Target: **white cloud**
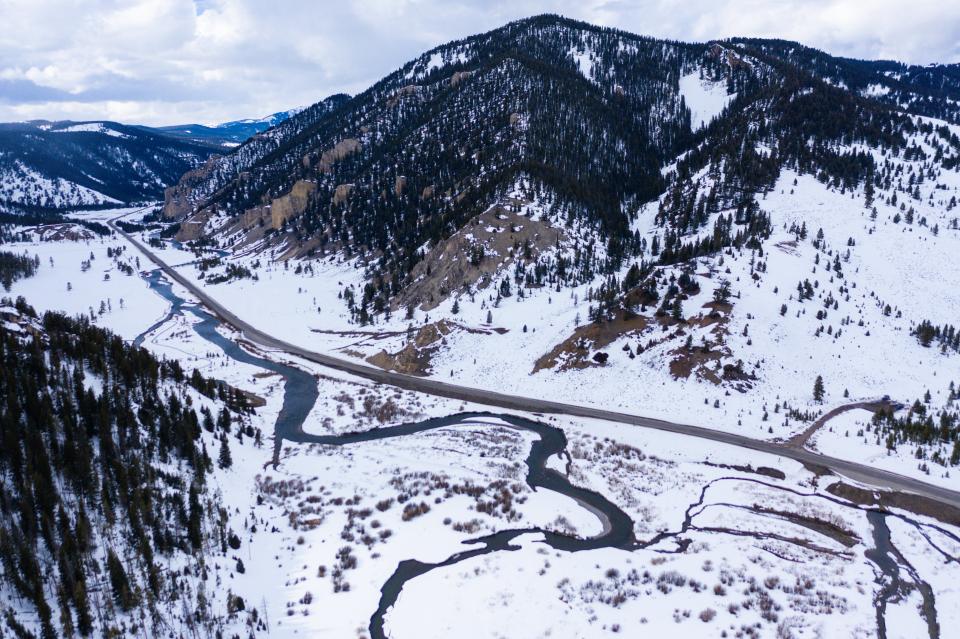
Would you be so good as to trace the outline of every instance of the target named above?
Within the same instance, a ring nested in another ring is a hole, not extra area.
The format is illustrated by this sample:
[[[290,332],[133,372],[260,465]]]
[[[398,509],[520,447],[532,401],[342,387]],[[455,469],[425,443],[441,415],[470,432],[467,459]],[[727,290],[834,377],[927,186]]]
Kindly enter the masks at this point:
[[[152,124],[251,117],[314,101],[338,91],[357,92],[428,48],[449,40],[495,28],[511,20],[549,11],[642,34],[688,40],[705,40],[739,35],[791,39],[841,55],[868,58],[892,58],[916,63],[960,61],[960,3],[844,0],[559,0],[356,0],[352,2],[263,0],[0,0],[0,82],[0,120],[32,118],[112,118]]]

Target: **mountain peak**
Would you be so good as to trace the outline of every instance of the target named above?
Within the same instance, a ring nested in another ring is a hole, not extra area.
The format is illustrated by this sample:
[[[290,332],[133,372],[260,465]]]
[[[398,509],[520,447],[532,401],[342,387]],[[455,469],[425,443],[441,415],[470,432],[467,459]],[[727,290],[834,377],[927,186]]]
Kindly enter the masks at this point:
[[[889,134],[913,126],[896,105],[909,104],[914,113],[958,120],[958,103],[939,94],[940,88],[890,75],[888,64],[851,61],[777,41],[735,40],[706,43],[684,43],[646,38],[545,13],[430,50],[350,100],[312,107],[222,159],[199,183],[195,178],[169,195],[167,213],[195,212],[181,239],[209,238],[256,251],[279,250],[285,259],[333,253],[364,256],[374,293],[368,301],[378,312],[398,304],[406,284],[418,278],[416,266],[472,220],[522,193],[518,201],[535,201],[546,220],[576,225],[607,247],[605,254],[568,284],[643,256],[642,241],[631,231],[631,220],[645,203],[661,199],[658,222],[671,228],[669,260],[717,249],[737,235],[727,228],[720,245],[684,246],[681,237],[702,228],[718,211],[733,210],[739,220],[756,219],[747,236],[756,242],[766,228],[757,203],[783,169],[802,167],[848,189],[879,169],[851,144],[884,149],[905,144],[903,134]],[[416,302],[429,306],[455,292],[439,285]],[[706,184],[701,173],[710,167],[709,192],[702,205],[694,194]],[[825,107],[831,117],[815,116]]]

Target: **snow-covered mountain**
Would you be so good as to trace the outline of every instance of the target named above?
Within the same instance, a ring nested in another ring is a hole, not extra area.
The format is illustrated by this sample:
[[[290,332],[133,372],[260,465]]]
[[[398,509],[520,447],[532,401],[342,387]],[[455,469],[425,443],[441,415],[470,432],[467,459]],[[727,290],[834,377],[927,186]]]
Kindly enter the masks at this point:
[[[691,44],[656,40],[551,16],[540,16],[434,49],[392,73],[365,92],[332,108],[322,102],[270,131],[266,143],[255,140],[192,174],[167,196],[166,215],[172,218],[191,216],[181,236],[281,249],[288,258],[330,252],[359,253],[372,259],[364,302],[376,312],[411,301],[430,304],[449,297],[463,282],[450,281],[443,291],[423,291],[431,300],[404,294],[436,249],[490,207],[510,201],[509,209],[534,200],[545,217],[594,231],[605,249],[560,276],[555,265],[537,268],[568,285],[586,282],[596,273],[612,274],[638,260],[650,266],[714,253],[734,242],[763,242],[768,216],[756,202],[787,169],[817,176],[826,185],[847,190],[877,181],[884,168],[867,150],[874,149],[883,156],[915,152],[908,142],[921,125],[917,115],[960,122],[956,106],[960,91],[951,66],[915,68],[894,63],[842,60],[789,42],[745,40]],[[632,227],[638,213],[650,201],[660,201],[663,250],[651,251]],[[935,129],[939,147],[932,160],[947,170],[955,167],[960,156],[948,129]],[[735,221],[711,242],[689,243],[721,211],[734,212]],[[711,182],[692,180],[706,168]]]
[[[218,144],[225,148],[234,148],[256,134],[276,126],[302,111],[306,107],[300,107],[278,112],[259,118],[234,120],[210,126],[198,124],[188,124],[157,127],[153,129],[164,134],[185,139]]]
[[[226,152],[250,138],[285,121],[304,109],[290,109],[261,118],[230,121],[211,127],[195,124],[152,128],[105,121],[40,121],[0,124],[0,209],[11,213],[48,212],[83,207],[97,207],[160,200],[164,188],[174,183],[186,172],[199,166],[213,154]]]
[[[0,301],[0,498],[0,618],[17,637],[58,635],[278,637],[609,637],[945,637],[960,621],[960,408],[959,253],[960,130],[956,67],[848,60],[782,41],[669,42],[542,15],[430,50],[355,97],[333,96],[193,168],[164,193],[167,224],[140,210],[93,211],[70,216],[94,224],[125,214],[124,233],[81,234],[69,223],[0,230],[0,282],[17,302]],[[70,123],[44,135],[126,137],[111,123]],[[34,316],[21,294],[39,309],[81,314]]]
[[[0,124],[0,210],[15,213],[33,213],[157,200],[166,186],[216,151],[216,147],[187,140],[180,140],[152,131],[108,121],[74,122],[31,121],[19,123]]]
[[[944,461],[952,456],[954,435],[929,437],[939,416],[955,425],[954,392],[945,382],[960,376],[953,316],[959,302],[944,284],[960,277],[947,257],[960,250],[956,197],[960,184],[960,131],[954,67],[844,60],[791,43],[740,39],[694,44],[661,41],[545,15],[437,48],[403,66],[364,92],[294,129],[275,128],[258,154],[241,147],[168,192],[166,213],[182,220],[180,235],[234,249],[236,262],[255,277],[222,288],[242,312],[245,299],[265,300],[249,314],[313,343],[319,339],[302,315],[324,308],[321,332],[351,334],[357,325],[378,324],[378,339],[348,347],[376,365],[422,375],[456,376],[466,384],[497,389],[508,379],[538,395],[701,421],[703,406],[717,407],[716,426],[735,430],[751,415],[762,415],[769,432],[786,438],[819,411],[810,391],[819,375],[827,381],[826,401],[893,396],[909,405],[930,391],[934,408],[882,427]],[[280,281],[293,279],[311,294],[309,308],[292,309]],[[274,276],[264,271],[263,256],[297,266]],[[905,370],[882,362],[917,362]],[[327,336],[328,347],[348,346]],[[319,270],[327,283],[311,283]]]

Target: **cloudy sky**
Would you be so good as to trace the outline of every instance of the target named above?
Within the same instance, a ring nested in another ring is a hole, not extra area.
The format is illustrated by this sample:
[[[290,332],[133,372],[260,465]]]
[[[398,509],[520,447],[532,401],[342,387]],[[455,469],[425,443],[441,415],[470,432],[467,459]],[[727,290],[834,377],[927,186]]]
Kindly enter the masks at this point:
[[[205,123],[259,116],[295,106],[306,105],[335,92],[357,92],[425,50],[450,40],[494,28],[517,18],[550,12],[647,35],[699,41],[738,35],[789,38],[841,55],[865,58],[892,58],[914,63],[960,62],[960,1],[937,0],[463,0],[0,0],[0,121],[35,119],[109,119],[142,124]]]

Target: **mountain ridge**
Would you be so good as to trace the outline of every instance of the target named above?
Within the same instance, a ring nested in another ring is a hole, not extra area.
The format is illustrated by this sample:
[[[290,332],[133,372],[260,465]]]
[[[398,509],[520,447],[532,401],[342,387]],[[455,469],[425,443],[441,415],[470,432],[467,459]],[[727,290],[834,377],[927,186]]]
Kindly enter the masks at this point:
[[[151,202],[162,198],[163,189],[179,180],[183,174],[200,166],[212,155],[225,152],[247,139],[281,123],[302,109],[292,109],[261,118],[226,122],[213,127],[198,125],[178,125],[167,127],[150,127],[125,124],[109,120],[63,121],[34,120],[22,122],[0,123],[0,205],[7,214],[45,216],[74,208],[97,208]]]
[[[12,213],[38,213],[62,211],[73,208],[114,206],[158,199],[165,185],[174,181],[187,170],[216,151],[216,147],[162,135],[136,127],[108,121],[54,122],[0,123],[0,207]]]
[[[424,255],[519,187],[528,202],[538,193],[553,224],[577,222],[597,231],[607,255],[596,254],[575,281],[619,270],[626,259],[665,259],[643,252],[641,238],[630,236],[630,221],[640,206],[672,191],[658,220],[666,226],[666,254],[682,259],[717,250],[737,234],[725,231],[719,243],[684,244],[682,237],[696,232],[718,210],[737,210],[736,225],[747,225],[759,210],[755,199],[771,186],[785,166],[813,173],[844,189],[863,183],[877,172],[876,162],[857,144],[898,152],[917,125],[909,117],[935,111],[955,119],[954,100],[960,93],[949,82],[936,89],[885,75],[896,65],[835,58],[791,42],[736,39],[693,44],[659,40],[550,15],[538,16],[429,50],[313,122],[301,121],[292,135],[277,128],[269,152],[245,159],[238,151],[213,164],[209,177],[186,189],[191,206],[165,209],[168,217],[180,218],[191,210],[180,238],[213,241],[225,246],[278,250],[283,259],[338,253],[364,256],[369,286],[360,303],[381,312],[396,302]],[[686,77],[724,88],[727,98],[705,126],[693,128],[680,81]],[[698,200],[680,197],[682,190],[691,191],[690,176],[709,165],[717,177],[699,209],[692,211]],[[876,97],[848,87],[871,87],[865,77],[890,90]],[[757,242],[762,222],[742,240]],[[923,73],[953,73],[948,67],[924,68]],[[912,67],[901,67],[902,74],[922,74]]]
[[[235,147],[251,137],[265,130],[276,126],[305,109],[305,106],[277,112],[260,118],[248,118],[228,121],[212,125],[204,125],[196,123],[169,125],[154,127],[143,127],[168,135],[200,142],[205,141],[216,143],[227,149]]]

